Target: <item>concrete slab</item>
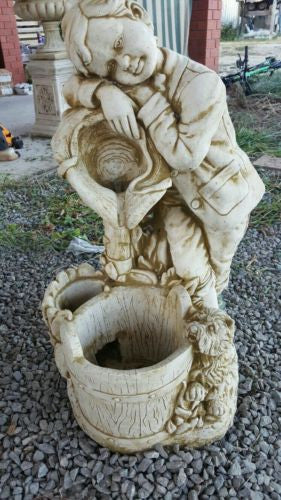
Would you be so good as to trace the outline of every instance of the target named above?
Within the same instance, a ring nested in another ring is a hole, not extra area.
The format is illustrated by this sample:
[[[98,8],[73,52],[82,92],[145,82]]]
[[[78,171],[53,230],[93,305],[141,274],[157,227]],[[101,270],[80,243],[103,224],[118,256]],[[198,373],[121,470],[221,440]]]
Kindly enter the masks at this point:
[[[264,155],[254,161],[254,165],[259,167],[268,168],[268,169],[281,171],[281,158],[275,157],[271,157],[267,155]]]
[[[11,131],[14,136],[21,135],[24,142],[24,148],[20,151],[21,157],[17,160],[9,162],[0,162],[0,176],[10,176],[15,179],[19,179],[36,175],[48,174],[56,169],[57,165],[53,158],[50,143],[50,139],[29,137],[29,135],[35,119],[33,96],[12,96],[8,97],[0,97],[0,123],[2,123]]]
[[[270,40],[241,40],[226,42],[221,42],[220,47],[220,58],[219,73],[223,74],[231,72],[237,72],[236,61],[238,58],[237,54],[240,53],[243,59],[244,53],[244,48],[247,44],[249,48],[249,62],[250,66],[263,62],[267,56],[275,57],[276,59],[280,59],[280,51],[281,37]]]
[[[36,175],[40,175],[52,172],[57,168],[57,165],[53,158],[50,143],[50,139],[24,137],[24,148],[21,152],[21,157],[16,160],[8,162],[0,162],[0,176],[10,176],[15,179],[19,179]]]
[[[0,97],[0,123],[2,123],[10,130],[14,136],[20,135],[24,136],[29,135],[32,127],[35,121],[35,115],[33,97],[32,95],[23,96],[17,95],[12,95],[14,96]]]

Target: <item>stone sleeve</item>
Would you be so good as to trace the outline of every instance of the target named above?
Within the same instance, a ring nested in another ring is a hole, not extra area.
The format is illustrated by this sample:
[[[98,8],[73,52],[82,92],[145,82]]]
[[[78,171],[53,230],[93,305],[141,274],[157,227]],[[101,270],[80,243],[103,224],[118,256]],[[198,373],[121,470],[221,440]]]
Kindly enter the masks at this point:
[[[86,108],[97,108],[99,105],[99,101],[95,95],[98,88],[105,81],[98,77],[92,77],[87,79],[78,75],[73,75],[66,83],[63,89],[63,93],[66,101],[72,108],[82,106]]]
[[[180,171],[195,170],[202,162],[209,150],[212,138],[217,130],[226,106],[225,88],[220,78],[213,72],[206,72],[195,76],[192,81],[187,81],[186,85],[181,86],[181,91],[177,99],[177,109],[181,110],[180,114],[175,113],[171,103],[160,92],[156,92],[140,109],[138,116],[148,130],[157,149],[171,167]]]

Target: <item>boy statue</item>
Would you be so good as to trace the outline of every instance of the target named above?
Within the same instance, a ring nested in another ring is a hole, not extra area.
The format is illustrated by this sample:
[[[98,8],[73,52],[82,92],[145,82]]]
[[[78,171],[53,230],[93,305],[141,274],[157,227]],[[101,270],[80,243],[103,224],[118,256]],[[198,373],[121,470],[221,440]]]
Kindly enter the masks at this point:
[[[158,223],[164,236],[176,274],[182,279],[195,302],[201,300],[206,306],[217,307],[217,295],[227,286],[232,258],[246,230],[250,212],[259,202],[264,192],[264,185],[247,156],[237,145],[234,129],[228,112],[224,85],[217,74],[204,66],[172,51],[158,46],[148,14],[137,2],[129,0],[82,0],[66,12],[62,26],[67,50],[77,72],[65,85],[64,92],[66,100],[71,108],[100,109],[108,123],[115,133],[138,143],[140,136],[140,127],[144,130],[169,168],[172,184],[155,207]]]

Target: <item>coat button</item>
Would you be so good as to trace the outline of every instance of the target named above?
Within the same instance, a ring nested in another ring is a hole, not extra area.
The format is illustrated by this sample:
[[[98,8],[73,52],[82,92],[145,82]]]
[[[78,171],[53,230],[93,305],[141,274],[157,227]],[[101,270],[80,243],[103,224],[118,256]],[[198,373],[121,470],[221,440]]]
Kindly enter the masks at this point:
[[[191,203],[191,208],[195,210],[200,208],[201,205],[201,201],[198,199],[193,199]]]
[[[199,198],[194,198],[194,200],[192,200],[191,205],[190,203],[192,209],[196,210],[201,207],[201,201],[197,199]]]

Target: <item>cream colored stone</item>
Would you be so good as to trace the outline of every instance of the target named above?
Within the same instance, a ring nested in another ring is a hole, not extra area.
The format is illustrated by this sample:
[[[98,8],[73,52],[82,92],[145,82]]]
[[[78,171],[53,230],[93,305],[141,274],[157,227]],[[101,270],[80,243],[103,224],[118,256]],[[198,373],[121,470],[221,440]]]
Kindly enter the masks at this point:
[[[263,184],[245,153],[237,145],[233,126],[228,113],[224,86],[216,73],[183,56],[157,46],[149,16],[136,2],[119,0],[82,0],[66,13],[62,23],[67,50],[78,73],[65,84],[64,95],[71,109],[66,111],[52,142],[53,151],[59,166],[59,172],[75,189],[84,203],[103,218],[105,251],[101,258],[101,272],[86,265],[63,271],[47,289],[43,303],[43,315],[49,327],[58,369],[68,381],[68,392],[75,416],[84,431],[101,444],[115,450],[132,452],[148,448],[159,442],[166,444],[178,443],[199,446],[221,438],[232,424],[236,406],[238,376],[237,355],[233,344],[234,322],[218,305],[217,295],[227,286],[231,261],[247,227],[249,215],[264,193]]]
[[[61,121],[62,115],[68,106],[63,96],[63,86],[73,73],[73,65],[67,55],[65,45],[61,37],[60,30],[60,22],[66,9],[77,3],[76,0],[17,0],[14,7],[16,14],[25,20],[34,20],[41,21],[43,25],[45,37],[45,42],[43,46],[37,49],[36,53],[32,56],[28,66],[28,70],[32,77],[34,97],[35,113],[36,120],[31,132],[33,136],[41,136],[52,137]]]

